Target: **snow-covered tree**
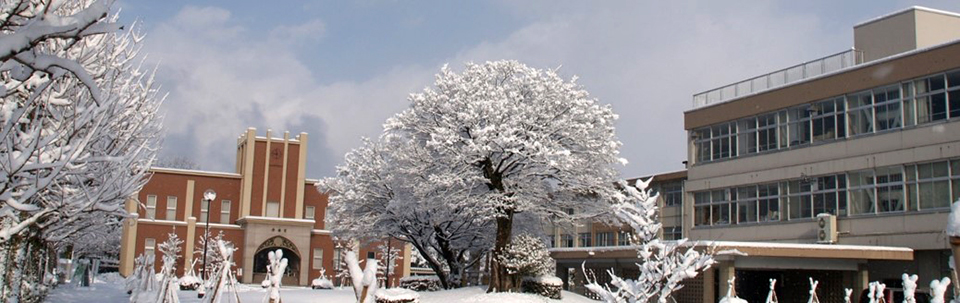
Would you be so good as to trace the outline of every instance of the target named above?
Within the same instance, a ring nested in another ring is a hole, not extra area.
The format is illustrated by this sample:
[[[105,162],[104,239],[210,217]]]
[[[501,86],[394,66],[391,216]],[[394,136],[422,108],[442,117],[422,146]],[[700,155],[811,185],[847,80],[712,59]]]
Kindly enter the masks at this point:
[[[155,256],[151,255],[141,255],[142,262],[138,264],[141,266],[135,269],[135,273],[137,277],[132,281],[136,283],[131,291],[130,303],[148,302],[156,299],[158,286],[156,279],[156,275],[154,265]]]
[[[176,266],[181,250],[180,246],[184,243],[175,233],[168,233],[168,239],[157,246],[162,255],[162,260],[160,288],[157,294],[158,296],[154,302],[161,303],[179,303],[178,294],[178,279],[176,275]]]
[[[0,6],[0,118],[0,253],[0,297],[3,301],[19,302],[21,284],[38,285],[40,275],[23,273],[43,272],[22,266],[29,256],[38,255],[60,242],[82,239],[84,234],[103,226],[95,223],[107,216],[124,216],[123,203],[143,185],[158,142],[159,120],[156,114],[161,98],[153,81],[153,71],[141,67],[138,61],[141,37],[134,26],[122,31],[116,15],[109,15],[111,1],[60,1],[27,0],[3,2]]]
[[[493,237],[493,255],[500,255],[512,236],[514,215],[525,212],[560,223],[570,223],[579,218],[567,214],[567,209],[573,209],[580,217],[606,213],[605,201],[618,174],[613,166],[626,161],[618,157],[619,142],[614,135],[614,123],[617,117],[609,106],[599,104],[574,80],[564,80],[553,70],[538,70],[514,61],[498,61],[481,64],[468,64],[462,73],[443,67],[433,86],[410,96],[411,107],[387,120],[380,144],[367,143],[347,158],[346,165],[337,175],[345,184],[374,183],[352,193],[344,186],[325,187],[345,197],[338,203],[336,198],[330,199],[333,208],[343,205],[345,209],[336,214],[348,214],[346,201],[381,200],[372,215],[354,220],[360,224],[373,224],[381,220],[362,220],[390,210],[400,211],[399,225],[413,230],[401,230],[398,235],[409,236],[409,241],[427,258],[431,257],[429,241],[418,242],[414,239],[454,239],[477,243],[488,242],[489,236],[473,240],[463,239],[457,233],[462,230],[483,230],[494,224],[496,233],[482,232]],[[515,287],[505,267],[494,260],[491,269],[490,290],[509,290]],[[438,251],[436,255],[453,259],[460,255],[471,255],[474,261],[479,260],[480,251]],[[439,276],[443,271],[441,262],[429,262]],[[463,267],[454,262],[448,264],[452,275]],[[458,218],[447,226],[436,226],[444,218]],[[411,220],[423,220],[424,224],[406,224]],[[460,222],[468,222],[472,225],[461,229]]]
[[[448,288],[459,285],[462,270],[478,262],[491,243],[492,221],[474,208],[455,207],[453,200],[463,198],[464,188],[453,186],[422,186],[431,181],[424,169],[432,160],[422,147],[404,142],[365,141],[364,145],[347,154],[345,164],[338,167],[338,177],[325,179],[317,186],[323,191],[332,192],[328,215],[334,223],[333,233],[338,237],[366,242],[379,241],[389,237],[409,243],[423,256],[426,263],[439,277],[443,287]]]
[[[278,249],[275,251],[268,252],[269,265],[267,267],[267,275],[263,283],[267,289],[266,295],[263,300],[263,302],[274,303],[281,303],[280,289],[282,277],[288,262],[286,258],[283,258],[282,250]]]
[[[704,252],[697,251],[683,239],[675,241],[661,241],[658,236],[662,226],[658,218],[657,195],[651,195],[648,186],[652,178],[645,181],[638,180],[635,187],[621,181],[618,185],[621,194],[615,196],[613,207],[614,213],[621,221],[633,228],[631,243],[638,246],[639,276],[633,279],[618,277],[612,269],[607,272],[611,278],[611,285],[601,285],[592,274],[588,273],[586,287],[607,302],[652,302],[667,303],[673,292],[681,288],[683,280],[694,277],[714,264],[712,247]]]

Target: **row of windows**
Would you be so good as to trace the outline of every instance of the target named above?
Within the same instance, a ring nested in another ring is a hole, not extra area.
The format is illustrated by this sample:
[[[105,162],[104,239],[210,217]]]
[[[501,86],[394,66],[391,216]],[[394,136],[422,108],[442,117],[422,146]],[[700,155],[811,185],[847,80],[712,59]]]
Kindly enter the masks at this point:
[[[895,129],[915,125],[960,117],[960,71],[954,71],[837,97],[778,111],[692,130],[697,163],[702,163],[775,150],[791,148]]]
[[[170,220],[176,220],[177,204],[177,196],[167,196],[167,200],[165,216],[161,219]],[[157,199],[157,195],[147,195],[146,206],[146,217],[149,219],[157,219],[156,215]],[[226,224],[230,224],[230,213],[232,201],[228,200],[221,200],[221,208],[219,223]],[[209,201],[201,200],[201,205],[200,216],[196,219],[200,222],[206,222],[209,215]],[[279,202],[267,202],[267,217],[279,217]],[[316,210],[314,206],[305,206],[304,219],[315,219]]]
[[[625,231],[612,232],[614,231],[608,231],[606,232],[597,232],[592,234],[588,232],[578,234],[576,240],[577,247],[593,247],[616,246],[629,246],[631,235]],[[547,243],[549,247],[574,247],[574,236],[570,234],[562,234],[555,244],[553,235],[547,235],[548,239]],[[663,227],[663,240],[678,240],[682,238],[682,227],[678,226],[674,227]],[[595,234],[595,240],[592,238]]]
[[[724,225],[815,218],[818,214],[827,213],[839,216],[852,216],[946,208],[960,196],[960,160],[955,160],[887,167],[793,180],[698,192],[694,193],[694,225],[699,226]]]

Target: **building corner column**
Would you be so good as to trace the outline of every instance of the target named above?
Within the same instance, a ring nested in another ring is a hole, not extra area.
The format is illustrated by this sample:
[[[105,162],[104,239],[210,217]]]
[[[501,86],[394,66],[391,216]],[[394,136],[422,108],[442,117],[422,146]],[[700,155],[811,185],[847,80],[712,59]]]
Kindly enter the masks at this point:
[[[243,218],[251,215],[252,192],[253,170],[254,155],[255,145],[256,129],[251,127],[252,128],[248,128],[244,138],[245,140],[243,151],[243,162],[241,176],[241,213],[239,218]]]
[[[136,241],[137,235],[138,203],[136,199],[131,198],[126,201],[125,209],[132,216],[124,219],[122,227],[121,252],[119,270],[121,275],[125,277],[129,276],[134,271]]]
[[[195,239],[196,229],[196,217],[189,216],[186,221],[187,222],[186,233],[185,248],[183,252],[184,264],[184,268],[192,267],[193,263],[193,255]]]
[[[403,258],[404,262],[402,262],[403,266],[401,279],[403,277],[409,277],[411,273],[412,261],[411,255],[412,253],[412,244],[406,242],[403,248]]]
[[[295,219],[303,219],[304,199],[304,188],[306,187],[305,180],[306,157],[308,144],[308,133],[302,132],[295,138],[299,141],[298,160],[298,165],[296,193],[296,204]]]
[[[736,273],[736,269],[733,261],[721,261],[717,263],[718,285],[719,291],[716,295],[720,297],[726,296],[729,290],[729,280],[735,277]]]
[[[706,270],[702,273],[703,285],[702,302],[710,303],[719,301],[716,295],[716,286],[715,282],[717,269],[715,268],[711,268]]]

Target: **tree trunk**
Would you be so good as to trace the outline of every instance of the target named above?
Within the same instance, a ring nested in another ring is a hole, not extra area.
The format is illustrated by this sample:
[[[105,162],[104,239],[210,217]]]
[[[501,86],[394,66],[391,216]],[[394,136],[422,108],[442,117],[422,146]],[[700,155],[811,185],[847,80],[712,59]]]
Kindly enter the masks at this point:
[[[426,260],[429,266],[434,272],[437,275],[442,287],[445,289],[450,289],[450,286],[448,282],[448,276],[443,270],[441,265],[434,258],[430,257],[427,250],[425,246],[420,243],[415,241],[409,242],[415,247]]]
[[[456,285],[460,285],[460,281],[462,280],[462,266],[457,258],[457,253],[451,248],[451,244],[444,232],[444,230],[438,226],[434,226],[435,231],[434,235],[438,245],[440,257],[446,261],[449,269],[449,283],[451,286]]]
[[[496,218],[497,227],[495,245],[490,262],[490,284],[487,292],[505,292],[517,290],[519,285],[515,285],[512,275],[508,273],[506,267],[498,261],[505,248],[509,243],[512,230],[513,210],[506,210],[504,216]]]

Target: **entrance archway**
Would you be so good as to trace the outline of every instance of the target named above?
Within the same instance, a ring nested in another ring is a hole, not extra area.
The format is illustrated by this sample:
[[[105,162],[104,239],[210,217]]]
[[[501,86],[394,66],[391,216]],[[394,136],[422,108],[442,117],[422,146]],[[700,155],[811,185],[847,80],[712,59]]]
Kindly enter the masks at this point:
[[[298,250],[294,244],[289,240],[280,236],[276,236],[263,242],[258,248],[254,256],[253,265],[253,282],[258,283],[266,277],[267,273],[267,267],[270,263],[269,258],[269,253],[273,251],[279,250],[283,253],[282,257],[287,259],[287,266],[280,282],[284,285],[299,285],[300,269],[301,258]]]

